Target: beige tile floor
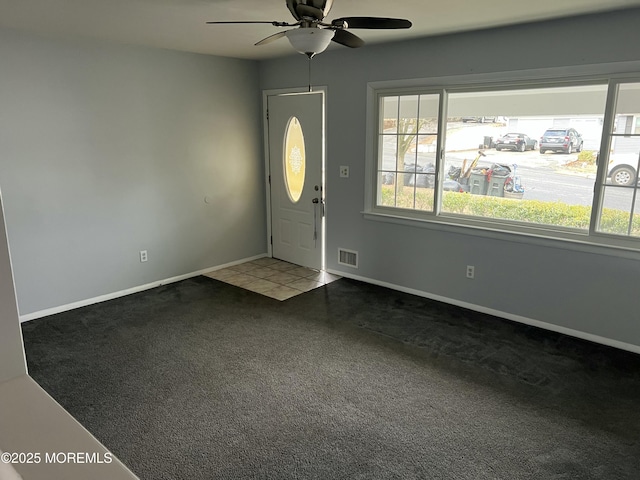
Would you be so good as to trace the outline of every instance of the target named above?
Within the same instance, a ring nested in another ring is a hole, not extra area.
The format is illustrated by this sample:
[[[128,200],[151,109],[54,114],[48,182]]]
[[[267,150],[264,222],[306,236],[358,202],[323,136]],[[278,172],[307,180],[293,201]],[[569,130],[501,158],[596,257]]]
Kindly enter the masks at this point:
[[[339,279],[341,277],[322,271],[318,271],[279,260],[270,258],[262,258],[211,272],[204,275],[211,278],[243,288],[282,301]]]

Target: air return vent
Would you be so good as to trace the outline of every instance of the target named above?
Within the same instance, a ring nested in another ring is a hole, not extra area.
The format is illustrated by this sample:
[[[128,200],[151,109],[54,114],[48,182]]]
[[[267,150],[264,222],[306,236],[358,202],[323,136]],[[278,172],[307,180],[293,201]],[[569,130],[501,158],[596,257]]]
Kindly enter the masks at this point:
[[[344,249],[340,248],[339,251],[339,256],[338,263],[342,265],[350,266],[351,267],[358,268],[358,252]]]

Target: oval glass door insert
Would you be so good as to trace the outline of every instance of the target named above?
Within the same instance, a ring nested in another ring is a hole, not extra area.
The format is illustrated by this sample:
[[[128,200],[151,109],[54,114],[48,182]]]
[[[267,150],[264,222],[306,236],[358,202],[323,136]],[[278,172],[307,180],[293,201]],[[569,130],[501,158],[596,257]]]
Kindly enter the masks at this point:
[[[293,116],[289,119],[285,133],[284,166],[284,177],[287,193],[290,199],[293,203],[297,203],[301,197],[304,186],[306,163],[304,137],[301,125],[297,117]]]

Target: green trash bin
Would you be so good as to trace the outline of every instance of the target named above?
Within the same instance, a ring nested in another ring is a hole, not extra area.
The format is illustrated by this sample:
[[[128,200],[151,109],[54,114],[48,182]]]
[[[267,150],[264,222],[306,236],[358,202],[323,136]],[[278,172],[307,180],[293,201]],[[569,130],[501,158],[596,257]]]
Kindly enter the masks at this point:
[[[470,193],[477,195],[486,195],[488,186],[487,177],[486,173],[482,173],[481,171],[472,171],[470,175],[470,183],[469,181],[470,189]]]
[[[504,197],[504,185],[508,176],[492,175],[488,182],[487,191],[487,195],[490,196]]]

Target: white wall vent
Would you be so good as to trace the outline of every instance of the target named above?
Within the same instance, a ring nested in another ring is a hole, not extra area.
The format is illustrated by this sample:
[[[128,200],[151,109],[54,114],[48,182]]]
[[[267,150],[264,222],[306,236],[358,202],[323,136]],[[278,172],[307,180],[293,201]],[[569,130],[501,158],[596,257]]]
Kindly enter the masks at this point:
[[[358,252],[350,250],[339,248],[339,254],[338,263],[342,265],[350,266],[351,267],[358,268]]]

